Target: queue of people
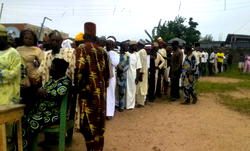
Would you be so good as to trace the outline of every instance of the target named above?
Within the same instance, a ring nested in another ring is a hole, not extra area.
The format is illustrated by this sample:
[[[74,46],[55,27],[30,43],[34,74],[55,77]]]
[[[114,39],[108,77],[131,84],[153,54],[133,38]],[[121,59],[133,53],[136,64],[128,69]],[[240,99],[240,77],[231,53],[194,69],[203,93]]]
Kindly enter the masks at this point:
[[[75,95],[77,104],[76,111],[76,128],[83,134],[88,151],[99,151],[103,150],[104,143],[105,121],[114,118],[116,109],[121,112],[125,110],[132,110],[137,107],[144,107],[147,103],[154,102],[157,97],[162,97],[162,95],[170,95],[170,101],[176,101],[181,97],[180,93],[181,87],[184,95],[184,100],[182,104],[187,105],[191,103],[196,104],[198,99],[195,90],[195,85],[200,74],[200,67],[204,73],[204,63],[203,54],[191,46],[181,46],[178,41],[174,41],[171,45],[166,44],[160,37],[153,43],[147,43],[128,40],[119,43],[114,36],[104,37],[97,38],[96,33],[96,25],[91,22],[84,23],[84,33],[79,33],[74,40],[70,39],[64,39],[59,32],[55,30],[48,35],[41,46],[38,42],[36,36],[32,30],[27,29],[21,32],[18,45],[8,42],[8,37],[6,28],[0,24],[0,99],[0,105],[22,103],[26,105],[25,110],[25,115],[23,119],[23,129],[24,150],[31,150],[32,138],[35,135],[43,128],[57,123],[60,118],[59,110],[62,97],[66,95],[70,89],[74,90],[72,95]],[[209,58],[205,55],[212,65],[212,53]],[[217,55],[219,59],[221,55]]]

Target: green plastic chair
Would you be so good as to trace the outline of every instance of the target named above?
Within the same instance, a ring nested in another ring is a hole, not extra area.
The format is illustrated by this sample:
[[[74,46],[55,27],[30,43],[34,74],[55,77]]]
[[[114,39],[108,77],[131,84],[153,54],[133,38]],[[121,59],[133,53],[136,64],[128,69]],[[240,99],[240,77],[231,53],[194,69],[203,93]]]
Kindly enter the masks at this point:
[[[73,96],[71,92],[68,92],[63,98],[61,103],[60,112],[60,124],[58,125],[53,125],[45,128],[40,131],[39,133],[59,133],[59,141],[58,150],[61,151],[65,151],[65,146],[66,142],[71,144],[73,135],[74,127],[74,121],[76,101],[74,100],[76,100]],[[38,149],[38,135],[34,138],[32,146],[32,151],[37,151]],[[69,113],[69,118],[67,118],[67,114]],[[70,99],[70,103],[69,101]],[[66,135],[67,133],[67,137]]]

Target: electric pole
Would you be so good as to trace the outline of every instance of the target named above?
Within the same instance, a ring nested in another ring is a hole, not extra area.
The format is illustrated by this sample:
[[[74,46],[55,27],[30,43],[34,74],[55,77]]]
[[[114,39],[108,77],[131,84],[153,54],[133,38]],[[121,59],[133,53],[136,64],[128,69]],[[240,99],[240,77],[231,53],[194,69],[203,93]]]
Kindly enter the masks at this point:
[[[0,17],[0,22],[1,20],[3,9],[4,3],[1,4]]]
[[[46,19],[50,21],[51,21],[53,20],[47,17],[44,17],[43,20],[39,34],[38,39],[40,41],[41,36],[44,25],[45,21],[46,21]]]

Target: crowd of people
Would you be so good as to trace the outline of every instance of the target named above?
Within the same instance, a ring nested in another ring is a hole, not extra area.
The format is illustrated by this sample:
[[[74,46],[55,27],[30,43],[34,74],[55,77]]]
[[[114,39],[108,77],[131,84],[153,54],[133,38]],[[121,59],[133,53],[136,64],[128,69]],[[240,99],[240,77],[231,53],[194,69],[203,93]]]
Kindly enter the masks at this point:
[[[74,95],[77,103],[76,114],[76,126],[84,136],[86,145],[89,151],[103,151],[105,126],[105,120],[110,120],[115,114],[116,109],[121,112],[125,110],[131,110],[137,107],[143,107],[149,102],[153,102],[158,97],[169,94],[171,102],[180,99],[180,88],[183,90],[184,98],[183,104],[197,103],[197,96],[195,92],[195,85],[199,77],[207,75],[207,68],[210,75],[227,70],[227,65],[230,66],[232,56],[225,54],[220,50],[216,53],[212,50],[208,53],[198,47],[186,46],[180,45],[178,41],[168,44],[160,37],[153,43],[140,42],[128,40],[119,43],[114,36],[104,37],[96,37],[96,25],[90,22],[84,23],[84,33],[79,33],[74,39],[63,39],[60,33],[55,30],[45,37],[43,43],[39,45],[36,35],[32,30],[27,29],[21,32],[20,38],[15,42],[9,41],[6,28],[0,24],[0,105],[21,103],[26,105],[25,110],[25,115],[22,122],[23,128],[24,150],[30,150],[30,145],[32,141],[32,137],[38,133],[44,127],[57,123],[59,119],[59,115],[60,103],[62,99],[69,91],[73,89],[72,95]]]

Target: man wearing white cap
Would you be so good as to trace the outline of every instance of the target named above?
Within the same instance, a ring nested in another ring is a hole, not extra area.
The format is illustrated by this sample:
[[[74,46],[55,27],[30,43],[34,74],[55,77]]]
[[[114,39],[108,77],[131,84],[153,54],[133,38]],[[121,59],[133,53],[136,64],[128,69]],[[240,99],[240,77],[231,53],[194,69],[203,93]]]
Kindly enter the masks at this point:
[[[144,45],[142,43],[138,43],[138,54],[139,54],[142,67],[140,70],[139,81],[139,83],[137,85],[136,95],[136,99],[137,107],[143,107],[145,103],[145,96],[147,95],[148,87],[148,70],[147,57],[147,53],[145,49],[144,50]]]
[[[120,59],[120,55],[115,51],[114,52],[115,44],[116,40],[112,38],[108,38],[106,44],[107,49],[107,53],[109,57],[111,66],[110,71],[111,71],[113,76],[109,78],[109,85],[107,89],[107,96],[106,101],[107,99],[106,106],[106,113],[107,119],[111,119],[114,115],[115,109],[115,97],[116,79],[116,68],[119,63]]]
[[[126,105],[126,109],[133,109],[135,106],[136,88],[137,83],[138,84],[139,73],[142,66],[141,63],[140,57],[138,53],[136,52],[137,50],[137,42],[133,41],[130,41],[129,44],[129,52],[127,53],[130,59],[129,66],[129,68],[127,72],[127,82]]]

